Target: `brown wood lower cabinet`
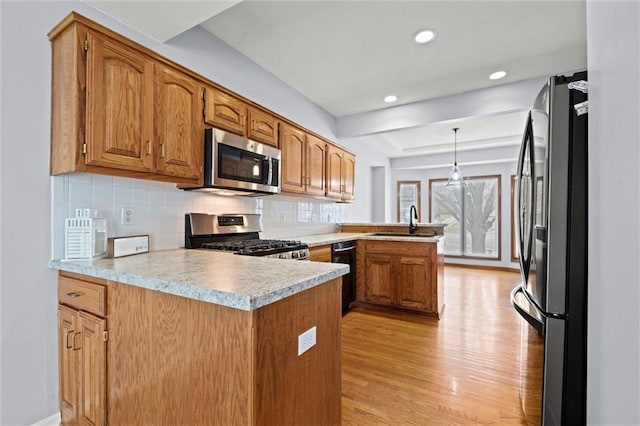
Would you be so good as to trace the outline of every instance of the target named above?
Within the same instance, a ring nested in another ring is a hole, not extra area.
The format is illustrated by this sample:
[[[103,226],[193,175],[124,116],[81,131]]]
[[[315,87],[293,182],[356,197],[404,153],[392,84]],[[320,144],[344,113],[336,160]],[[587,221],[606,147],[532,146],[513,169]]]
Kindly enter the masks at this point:
[[[61,271],[59,283],[61,298],[72,293],[60,306],[60,401],[63,424],[100,424],[207,425],[217,424],[266,425],[339,425],[341,421],[340,302],[340,279],[336,279],[252,311],[240,310],[111,281],[102,281]],[[103,309],[109,308],[105,320],[67,305],[67,301],[86,299],[86,284],[105,286]],[[314,326],[317,330],[317,344],[299,356],[297,352],[298,336]],[[63,286],[70,281],[81,284],[74,290]]]
[[[383,240],[359,240],[357,247],[357,268],[356,285],[357,301],[361,304],[370,304],[404,308],[423,312],[439,317],[444,307],[442,290],[443,276],[442,241],[437,243],[429,242],[407,242]]]
[[[331,244],[326,244],[328,245],[323,245],[314,247],[310,247],[309,252],[310,250],[309,260],[314,261],[332,263],[332,248]]]
[[[61,277],[59,288],[58,322],[59,360],[59,386],[61,419],[63,424],[106,425],[105,399],[107,320],[93,314],[101,311],[99,304],[104,302],[104,285],[93,282],[84,282],[68,277]],[[100,292],[103,296],[103,300],[98,300],[94,296]],[[79,309],[88,309],[89,313]]]

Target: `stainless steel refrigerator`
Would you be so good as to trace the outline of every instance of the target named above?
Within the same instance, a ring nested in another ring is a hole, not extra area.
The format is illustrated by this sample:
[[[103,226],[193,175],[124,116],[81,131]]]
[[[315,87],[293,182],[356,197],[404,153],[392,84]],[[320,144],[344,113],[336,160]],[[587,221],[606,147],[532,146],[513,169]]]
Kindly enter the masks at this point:
[[[586,71],[572,75],[552,77],[539,93],[528,116],[519,157],[516,179],[516,238],[522,281],[511,293],[511,303],[522,318],[520,392],[522,405],[529,422],[547,425],[586,424],[586,359],[587,257],[587,143],[586,83],[576,90],[576,82],[587,81]]]

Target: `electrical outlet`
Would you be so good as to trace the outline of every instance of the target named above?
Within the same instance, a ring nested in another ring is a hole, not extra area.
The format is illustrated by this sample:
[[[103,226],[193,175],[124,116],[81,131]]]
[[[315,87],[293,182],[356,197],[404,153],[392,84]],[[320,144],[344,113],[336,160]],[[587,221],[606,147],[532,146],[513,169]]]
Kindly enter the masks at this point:
[[[316,326],[314,326],[298,336],[298,356],[299,356],[308,350],[316,344]]]
[[[133,225],[134,223],[134,209],[131,207],[122,207],[121,214],[121,224],[124,225]]]

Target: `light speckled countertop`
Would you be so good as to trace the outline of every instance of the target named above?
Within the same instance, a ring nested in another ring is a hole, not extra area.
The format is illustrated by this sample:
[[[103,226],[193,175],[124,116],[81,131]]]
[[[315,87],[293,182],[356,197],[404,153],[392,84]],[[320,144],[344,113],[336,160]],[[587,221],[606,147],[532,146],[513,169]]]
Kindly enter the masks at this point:
[[[352,222],[354,223],[341,223],[340,226],[375,226],[377,227],[382,226],[386,226],[391,227],[404,226],[408,227],[408,223],[392,223],[382,222],[362,223],[358,223]],[[417,223],[417,226],[430,227],[441,227],[443,228],[447,225],[438,223],[424,223],[420,222],[422,223]]]
[[[351,233],[346,232],[342,233],[333,233],[313,235],[295,237],[290,239],[298,240],[309,245],[309,247],[313,247],[336,243],[337,242],[362,239],[371,240],[397,241],[423,243],[427,242],[430,243],[438,242],[444,236],[433,236],[429,237],[415,236],[401,236],[403,235],[385,236],[373,235],[373,233]]]
[[[102,259],[91,261],[71,261],[53,260],[48,263],[50,268],[116,281],[145,288],[248,311],[259,308],[348,273],[350,266],[342,264],[311,262],[237,255],[209,250],[172,249],[113,259]]]

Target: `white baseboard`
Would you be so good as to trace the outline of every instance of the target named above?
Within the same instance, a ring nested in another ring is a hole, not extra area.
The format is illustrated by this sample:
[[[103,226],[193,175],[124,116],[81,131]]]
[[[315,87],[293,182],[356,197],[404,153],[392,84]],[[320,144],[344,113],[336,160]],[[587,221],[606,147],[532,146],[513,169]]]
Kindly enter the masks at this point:
[[[58,412],[54,414],[35,423],[31,426],[59,426],[61,422],[61,417],[60,412]]]

